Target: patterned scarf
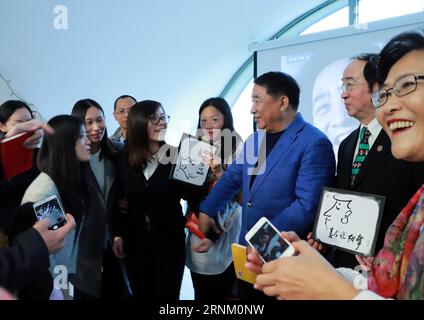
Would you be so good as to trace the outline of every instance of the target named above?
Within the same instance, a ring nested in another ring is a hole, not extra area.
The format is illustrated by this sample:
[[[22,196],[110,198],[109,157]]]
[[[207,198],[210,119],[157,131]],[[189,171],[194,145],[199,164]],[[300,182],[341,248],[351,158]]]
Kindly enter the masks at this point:
[[[379,252],[374,261],[373,269],[368,280],[368,288],[373,291],[387,298],[406,299],[424,299],[424,230],[423,226],[424,222],[424,184],[410,200],[389,228],[385,237],[383,249]]]

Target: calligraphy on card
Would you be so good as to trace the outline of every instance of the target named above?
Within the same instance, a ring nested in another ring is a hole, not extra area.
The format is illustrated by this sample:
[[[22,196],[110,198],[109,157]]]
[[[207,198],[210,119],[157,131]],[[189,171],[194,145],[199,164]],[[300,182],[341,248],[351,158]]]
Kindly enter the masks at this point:
[[[206,180],[209,169],[209,166],[203,162],[202,157],[205,152],[212,154],[216,154],[216,147],[207,142],[186,133],[184,133],[179,145],[177,157],[171,172],[171,179],[181,182],[197,186],[202,186]]]
[[[322,193],[313,231],[313,237],[315,240],[351,253],[366,256],[374,256],[375,246],[385,201],[385,197],[377,195],[355,192],[347,190],[325,187]]]

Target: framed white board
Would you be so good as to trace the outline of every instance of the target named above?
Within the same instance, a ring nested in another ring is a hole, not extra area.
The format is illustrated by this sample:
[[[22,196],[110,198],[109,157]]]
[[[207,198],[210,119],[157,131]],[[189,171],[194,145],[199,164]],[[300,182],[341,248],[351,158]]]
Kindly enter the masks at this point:
[[[351,253],[366,256],[373,256],[380,225],[382,213],[384,208],[385,197],[381,196],[356,192],[340,189],[325,187],[322,193],[320,203],[316,217],[313,233],[313,238],[318,241]]]
[[[181,182],[197,186],[202,186],[207,178],[209,166],[202,161],[202,157],[205,152],[216,153],[216,147],[211,144],[191,135],[184,133],[179,144],[178,153],[175,163],[173,165],[171,172],[171,179]]]

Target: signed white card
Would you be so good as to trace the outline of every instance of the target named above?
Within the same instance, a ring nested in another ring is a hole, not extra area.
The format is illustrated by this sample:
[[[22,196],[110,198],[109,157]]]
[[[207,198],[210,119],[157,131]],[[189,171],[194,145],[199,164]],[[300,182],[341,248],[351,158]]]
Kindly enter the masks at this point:
[[[198,186],[202,186],[206,179],[210,167],[202,161],[202,157],[205,152],[216,153],[216,147],[207,142],[206,142],[188,134],[184,133],[180,143],[177,158],[171,173],[171,178],[178,181]]]
[[[342,250],[352,253],[364,256],[374,256],[375,244],[378,234],[382,212],[384,207],[385,197],[339,189],[331,188],[324,188],[321,199],[315,222],[313,237],[316,240],[329,245],[337,247]]]

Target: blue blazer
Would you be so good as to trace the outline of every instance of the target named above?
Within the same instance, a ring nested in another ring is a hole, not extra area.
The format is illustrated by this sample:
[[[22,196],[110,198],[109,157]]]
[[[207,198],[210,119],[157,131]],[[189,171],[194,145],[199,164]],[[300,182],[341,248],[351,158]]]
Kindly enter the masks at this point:
[[[285,130],[260,168],[251,188],[250,183],[252,172],[258,160],[257,151],[265,135],[264,131],[256,131],[245,141],[243,153],[232,163],[216,185],[200,205],[200,210],[213,218],[217,213],[233,195],[242,189],[243,199],[242,222],[239,243],[246,244],[244,237],[248,230],[262,217],[267,217],[280,231],[294,231],[301,237],[305,237],[312,229],[323,186],[334,186],[335,166],[335,159],[331,142],[321,131],[305,121],[302,116],[298,113],[293,121]]]

